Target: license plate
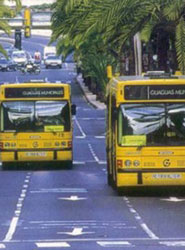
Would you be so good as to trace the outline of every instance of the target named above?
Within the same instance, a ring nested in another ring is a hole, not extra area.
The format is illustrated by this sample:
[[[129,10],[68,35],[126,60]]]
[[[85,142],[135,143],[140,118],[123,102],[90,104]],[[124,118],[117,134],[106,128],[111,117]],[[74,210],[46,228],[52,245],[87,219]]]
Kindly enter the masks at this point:
[[[154,179],[165,179],[163,180],[168,179],[168,180],[171,179],[181,179],[182,177],[182,175],[180,174],[153,174],[152,177]]]
[[[28,152],[27,151],[26,156],[31,157],[46,157],[46,152]]]

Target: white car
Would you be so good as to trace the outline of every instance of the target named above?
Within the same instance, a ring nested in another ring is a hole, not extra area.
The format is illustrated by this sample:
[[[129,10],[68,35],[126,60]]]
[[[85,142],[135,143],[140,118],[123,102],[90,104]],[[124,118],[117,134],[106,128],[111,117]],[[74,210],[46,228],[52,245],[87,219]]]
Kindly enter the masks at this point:
[[[45,62],[45,59],[49,56],[54,55],[52,56],[56,56],[56,47],[54,46],[45,46],[43,52],[43,58]]]
[[[13,51],[11,57],[12,61],[18,65],[19,66],[26,64],[27,64],[27,60],[28,61],[26,52],[22,50],[15,50],[17,51]]]
[[[62,61],[60,57],[53,55],[51,55],[47,57],[44,62],[46,68],[53,67],[63,68],[62,67]]]

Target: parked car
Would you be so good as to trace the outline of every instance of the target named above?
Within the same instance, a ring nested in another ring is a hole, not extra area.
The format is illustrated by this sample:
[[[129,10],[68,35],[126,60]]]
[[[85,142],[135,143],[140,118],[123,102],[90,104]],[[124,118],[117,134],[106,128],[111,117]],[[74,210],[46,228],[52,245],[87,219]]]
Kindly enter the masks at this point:
[[[62,67],[62,61],[60,57],[54,55],[50,55],[52,56],[48,56],[45,60],[44,63],[46,68],[53,67],[63,68]]]
[[[12,62],[12,60],[8,59],[7,59],[4,57],[0,57],[0,71],[14,71],[18,68],[17,67],[16,63]]]
[[[19,66],[21,66],[27,63],[27,61],[28,61],[26,52],[23,50],[16,50],[18,51],[13,51],[12,54],[11,58],[13,59],[11,60]]]

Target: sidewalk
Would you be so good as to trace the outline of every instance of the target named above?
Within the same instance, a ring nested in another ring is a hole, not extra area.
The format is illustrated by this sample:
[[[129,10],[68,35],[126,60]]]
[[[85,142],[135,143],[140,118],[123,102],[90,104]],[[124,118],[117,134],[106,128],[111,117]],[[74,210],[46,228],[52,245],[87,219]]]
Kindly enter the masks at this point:
[[[94,107],[98,109],[106,109],[106,105],[103,103],[97,100],[96,99],[96,95],[92,94],[89,90],[88,87],[86,87],[81,74],[79,74],[76,79],[87,101]]]

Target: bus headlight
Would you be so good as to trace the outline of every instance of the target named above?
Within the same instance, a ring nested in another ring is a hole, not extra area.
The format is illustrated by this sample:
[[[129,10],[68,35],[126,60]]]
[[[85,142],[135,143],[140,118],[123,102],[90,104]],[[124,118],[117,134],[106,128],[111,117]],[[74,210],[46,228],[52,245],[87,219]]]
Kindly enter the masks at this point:
[[[132,164],[133,163],[129,160],[125,160],[124,164],[126,165],[124,166],[130,167]]]
[[[138,160],[135,160],[133,163],[134,166],[137,167],[141,164],[140,163]]]

